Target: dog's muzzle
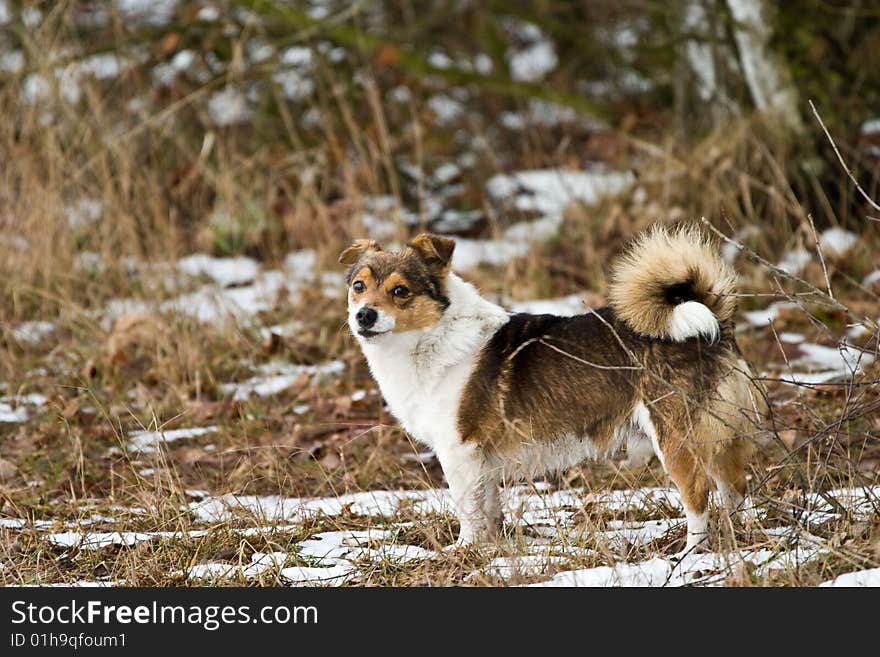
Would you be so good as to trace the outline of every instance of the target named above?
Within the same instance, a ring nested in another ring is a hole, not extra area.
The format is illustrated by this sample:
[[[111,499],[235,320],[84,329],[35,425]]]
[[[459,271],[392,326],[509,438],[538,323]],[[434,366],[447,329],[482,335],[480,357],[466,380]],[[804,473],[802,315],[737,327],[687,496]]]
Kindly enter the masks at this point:
[[[363,306],[355,311],[349,318],[349,322],[353,333],[362,338],[373,338],[390,332],[394,327],[394,318],[382,312],[368,306]]]

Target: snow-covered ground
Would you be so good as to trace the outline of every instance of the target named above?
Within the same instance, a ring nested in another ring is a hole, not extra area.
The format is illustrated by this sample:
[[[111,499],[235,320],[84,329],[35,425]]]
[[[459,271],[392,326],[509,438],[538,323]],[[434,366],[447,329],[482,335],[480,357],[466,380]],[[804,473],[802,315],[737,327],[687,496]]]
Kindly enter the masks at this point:
[[[793,509],[791,525],[759,529],[764,514],[758,510],[759,547],[719,553],[691,554],[678,558],[658,555],[639,557],[638,547],[682,533],[685,521],[678,493],[671,488],[645,488],[589,492],[579,489],[553,490],[541,483],[531,486],[511,486],[503,496],[506,522],[520,527],[521,538],[510,540],[508,554],[494,558],[468,576],[469,582],[482,575],[513,583],[527,580],[536,586],[646,586],[721,585],[747,571],[759,577],[797,568],[833,550],[833,545],[801,528],[793,519],[805,509]],[[248,562],[204,561],[170,573],[195,580],[248,579],[268,574],[292,586],[324,586],[355,582],[376,564],[418,565],[438,556],[438,550],[409,543],[402,538],[415,521],[452,513],[447,490],[377,490],[325,498],[287,498],[272,496],[209,496],[203,491],[187,491],[196,499],[180,509],[194,519],[196,528],[186,531],[91,531],[88,525],[114,519],[95,515],[79,521],[62,522],[0,519],[9,531],[38,531],[49,544],[59,547],[93,550],[112,545],[132,545],[145,541],[167,539],[198,542],[220,523],[235,522],[226,529],[246,537],[283,533],[297,536],[319,519],[323,526],[333,525],[333,518],[345,514],[346,524],[359,523],[365,528],[313,531],[286,552],[254,553]],[[852,518],[864,520],[872,518],[880,487],[836,490],[826,493],[849,510]],[[877,569],[846,574],[824,584],[830,586],[880,586]],[[814,494],[802,503],[825,521],[836,518],[833,507]],[[586,526],[581,510],[587,508],[594,521]],[[576,566],[586,560],[598,564],[587,568]],[[602,552],[583,544],[604,545]]]

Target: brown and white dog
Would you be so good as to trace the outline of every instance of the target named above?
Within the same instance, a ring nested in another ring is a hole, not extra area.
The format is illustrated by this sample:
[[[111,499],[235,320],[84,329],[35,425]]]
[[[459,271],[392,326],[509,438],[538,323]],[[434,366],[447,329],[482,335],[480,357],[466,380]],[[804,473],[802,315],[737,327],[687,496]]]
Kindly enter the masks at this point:
[[[585,459],[611,456],[626,441],[630,462],[646,462],[654,452],[681,493],[687,517],[687,551],[698,547],[707,538],[709,489],[716,486],[727,509],[739,506],[747,492],[745,469],[752,444],[747,437],[755,423],[759,406],[734,338],[735,276],[697,228],[655,228],[634,241],[613,266],[609,292],[610,306],[573,317],[511,313],[480,296],[475,288],[450,271],[455,241],[438,235],[420,234],[399,251],[385,251],[373,240],[358,240],[339,256],[348,269],[348,323],[391,410],[406,431],[435,451],[443,468],[461,526],[459,544],[489,539],[502,523],[498,484],[514,478],[530,477],[575,465]]]

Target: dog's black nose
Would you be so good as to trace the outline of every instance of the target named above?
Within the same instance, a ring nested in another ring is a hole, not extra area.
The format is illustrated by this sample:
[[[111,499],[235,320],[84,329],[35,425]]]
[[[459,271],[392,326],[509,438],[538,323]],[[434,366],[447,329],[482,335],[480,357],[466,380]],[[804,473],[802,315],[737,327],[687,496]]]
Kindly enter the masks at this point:
[[[368,307],[363,307],[355,314],[359,325],[363,328],[368,329],[373,326],[378,318],[378,314],[376,310]]]

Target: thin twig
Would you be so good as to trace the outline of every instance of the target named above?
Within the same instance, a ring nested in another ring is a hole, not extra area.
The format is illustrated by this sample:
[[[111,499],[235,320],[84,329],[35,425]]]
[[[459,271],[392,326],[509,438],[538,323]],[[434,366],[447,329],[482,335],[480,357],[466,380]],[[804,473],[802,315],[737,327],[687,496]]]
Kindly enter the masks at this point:
[[[824,123],[811,99],[808,101],[814,115],[818,121],[830,142],[835,153],[841,165],[857,189],[873,208],[880,211],[880,206],[866,193],[848,167],[837,146]]]
[[[821,263],[829,297],[834,298],[824,256],[816,229],[813,220],[812,216],[809,212],[807,215],[813,236],[817,252]]]
[[[640,371],[644,369],[641,365],[636,366],[616,365],[611,366],[599,364],[585,360],[553,345],[548,342],[542,337],[538,339],[539,343],[557,352],[578,362],[591,367],[604,370],[631,370]]]
[[[766,260],[751,249],[740,243],[730,238],[713,226],[704,216],[700,219],[704,225],[716,235],[724,241],[732,245],[782,278],[796,282],[807,287],[815,294],[829,300],[831,305],[859,323],[863,323],[866,318],[860,317],[855,314],[847,307],[823,291],[803,279],[791,274]]]

